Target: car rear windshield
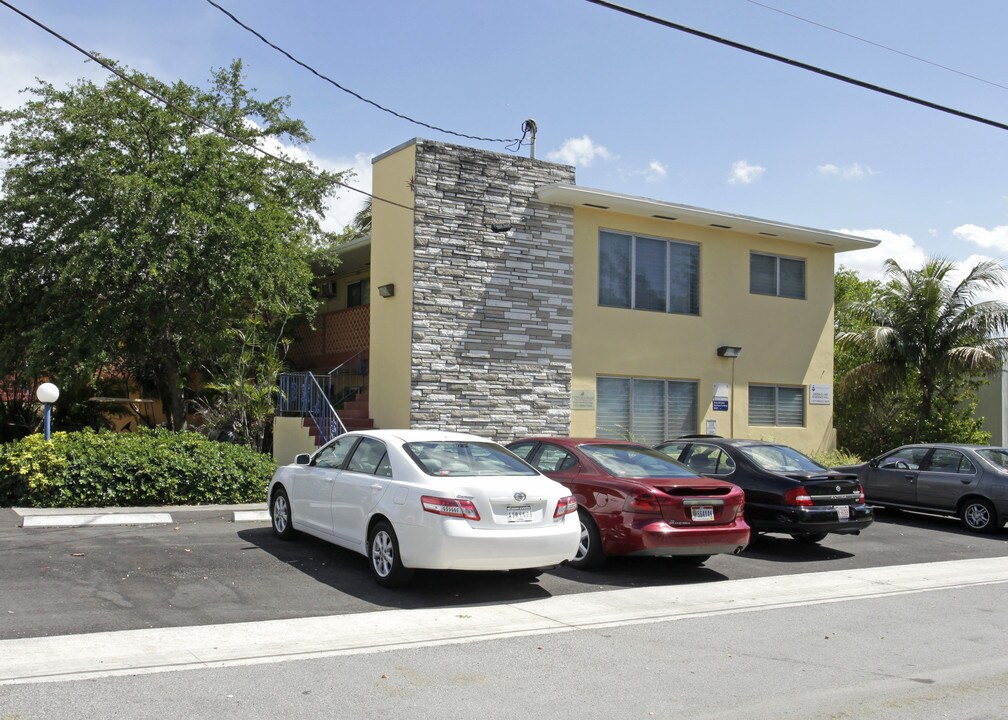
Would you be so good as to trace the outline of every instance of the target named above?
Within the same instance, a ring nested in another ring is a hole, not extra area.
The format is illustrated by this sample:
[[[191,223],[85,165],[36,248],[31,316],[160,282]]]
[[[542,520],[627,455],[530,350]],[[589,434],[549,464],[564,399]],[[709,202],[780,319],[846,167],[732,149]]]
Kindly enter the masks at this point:
[[[1001,469],[1008,469],[1008,449],[1002,448],[986,448],[976,450],[977,454],[997,467]]]
[[[744,454],[758,466],[763,469],[772,472],[821,472],[827,469],[791,447],[776,445],[765,445],[763,446],[744,446],[740,448]]]
[[[700,477],[695,473],[663,453],[653,449],[623,444],[585,444],[578,446],[580,450],[601,466],[604,470],[614,476],[639,478]]]
[[[427,442],[413,442],[405,445],[406,451],[425,474],[435,476],[533,476],[539,474],[536,470],[500,446],[489,442],[431,441]]]

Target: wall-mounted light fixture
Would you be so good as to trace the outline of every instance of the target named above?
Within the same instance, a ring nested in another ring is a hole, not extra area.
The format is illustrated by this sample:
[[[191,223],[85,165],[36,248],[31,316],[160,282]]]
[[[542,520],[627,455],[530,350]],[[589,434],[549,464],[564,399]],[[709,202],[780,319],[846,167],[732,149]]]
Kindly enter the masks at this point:
[[[395,294],[395,286],[392,282],[378,287],[378,292],[381,297],[386,298],[393,297]]]
[[[719,346],[717,349],[717,354],[719,357],[736,358],[740,355],[742,348],[737,346],[729,346]]]

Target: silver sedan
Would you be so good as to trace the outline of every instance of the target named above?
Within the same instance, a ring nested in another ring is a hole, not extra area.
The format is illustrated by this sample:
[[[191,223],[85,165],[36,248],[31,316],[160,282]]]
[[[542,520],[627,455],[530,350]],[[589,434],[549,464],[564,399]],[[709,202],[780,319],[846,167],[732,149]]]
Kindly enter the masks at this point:
[[[857,473],[865,493],[866,501],[872,505],[898,508],[958,516],[968,530],[976,532],[991,532],[1001,527],[1008,518],[1008,452],[1007,448],[951,444],[916,444],[903,446],[875,458],[864,464],[834,468],[841,471]]]

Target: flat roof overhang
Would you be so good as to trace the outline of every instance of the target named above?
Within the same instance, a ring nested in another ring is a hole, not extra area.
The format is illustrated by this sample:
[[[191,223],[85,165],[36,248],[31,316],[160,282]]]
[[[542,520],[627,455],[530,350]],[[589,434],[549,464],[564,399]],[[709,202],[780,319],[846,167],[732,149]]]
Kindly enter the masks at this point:
[[[726,231],[768,237],[806,244],[832,247],[836,253],[876,247],[880,241],[829,231],[786,224],[768,220],[706,209],[567,184],[559,183],[540,187],[536,193],[537,198],[546,203],[570,207],[584,207],[611,211],[641,217],[647,217],[699,227],[711,227]]]

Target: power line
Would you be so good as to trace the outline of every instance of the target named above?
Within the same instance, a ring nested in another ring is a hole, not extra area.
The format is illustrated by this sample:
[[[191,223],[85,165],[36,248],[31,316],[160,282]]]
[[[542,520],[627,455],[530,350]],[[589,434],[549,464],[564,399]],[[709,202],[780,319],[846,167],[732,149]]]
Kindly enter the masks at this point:
[[[318,77],[346,93],[382,111],[409,122],[439,132],[467,139],[486,142],[514,144],[519,148],[523,139],[513,138],[494,138],[471,135],[451,130],[420,121],[375,102],[346,87],[297,58],[283,48],[273,43],[253,28],[241,21],[232,13],[213,0],[205,0],[211,5],[228,17],[235,23],[281,54]]]
[[[265,156],[320,178],[323,176],[301,163],[282,156],[275,155],[261,148],[251,141],[238,137],[173,103],[156,92],[135,81],[110,62],[84,49],[59,33],[16,7],[6,0],[0,0],[0,4],[7,7],[35,25],[100,65],[130,85],[161,103],[165,106],[194,121],[221,136],[229,139]],[[412,211],[416,208],[379,197],[338,180],[333,180],[337,185],[375,200]]]
[[[654,16],[604,0],[586,0],[587,2],[669,28],[779,62],[882,94],[1004,130],[1008,130],[1008,124],[1003,123],[938,104],[815,66],[766,51]]]
[[[754,0],[744,0],[750,3],[766,9],[821,28],[906,57],[992,86],[1008,90],[1008,86],[950,67],[874,41],[838,29]]]

